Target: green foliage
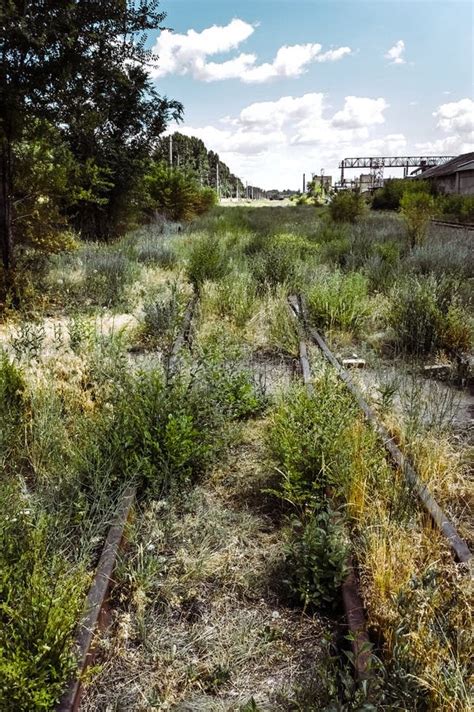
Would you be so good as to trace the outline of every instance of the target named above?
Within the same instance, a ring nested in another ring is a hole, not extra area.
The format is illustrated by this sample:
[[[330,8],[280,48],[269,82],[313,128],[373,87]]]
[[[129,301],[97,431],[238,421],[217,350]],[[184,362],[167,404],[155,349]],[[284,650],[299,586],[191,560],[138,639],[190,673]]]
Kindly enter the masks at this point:
[[[436,205],[436,209],[440,216],[444,216],[452,220],[457,220],[462,223],[474,223],[474,196],[470,195],[465,195],[451,194],[453,195],[440,196],[437,198]]]
[[[317,281],[308,289],[307,298],[310,319],[317,327],[328,330],[339,329],[357,332],[362,326],[369,312],[368,291],[367,279],[361,273],[350,273],[346,275],[339,271],[321,273]]]
[[[22,372],[8,357],[4,351],[0,351],[0,466],[5,469],[14,466],[11,457],[11,453],[18,444],[17,439],[22,419],[22,413],[26,402],[24,377]]]
[[[424,242],[429,224],[434,214],[435,208],[435,203],[433,197],[427,193],[423,192],[407,192],[402,197],[400,203],[400,208],[402,217],[406,225],[410,242],[412,248]]]
[[[247,323],[254,312],[257,298],[256,293],[256,285],[252,275],[245,271],[229,273],[225,279],[220,280],[216,285],[214,298],[216,311],[221,317],[230,319],[237,327],[243,328]]]
[[[198,291],[206,279],[216,281],[222,279],[228,272],[230,267],[228,257],[223,242],[214,236],[208,234],[202,236],[194,237],[190,245],[189,252],[187,270],[189,280]]]
[[[437,278],[431,275],[426,277],[408,277],[393,288],[391,298],[389,320],[401,348],[409,353],[424,354],[440,349],[468,350],[472,342],[472,326],[470,319],[459,298],[459,283],[446,277]]]
[[[27,712],[52,709],[73,670],[74,664],[69,651],[84,593],[85,579],[83,572],[70,566],[65,559],[55,553],[49,542],[52,536],[53,523],[44,518],[38,518],[14,489],[3,484],[2,489],[2,512],[0,516],[0,708],[6,712]]]
[[[333,197],[329,206],[329,212],[333,221],[339,223],[353,223],[358,219],[364,216],[367,210],[365,201],[361,194],[355,191],[343,191],[338,193]]]
[[[83,253],[84,279],[84,287],[86,296],[92,303],[102,306],[115,307],[124,303],[126,289],[132,282],[137,274],[137,267],[129,258],[127,254],[123,254],[117,251],[93,248]]]
[[[384,182],[383,187],[377,190],[374,195],[372,202],[372,209],[377,210],[398,210],[401,205],[401,201],[405,193],[430,193],[430,184],[426,181],[415,179],[389,179]]]
[[[288,397],[279,402],[273,415],[268,438],[270,450],[282,474],[281,495],[288,502],[304,510],[318,510],[323,506],[329,489],[334,488],[338,491],[342,491],[344,474],[341,464],[336,462],[336,455],[341,454],[341,439],[345,428],[351,421],[355,412],[347,393],[339,382],[328,373],[324,373],[317,381],[317,396],[311,397],[303,387],[295,387],[289,392]]]
[[[158,495],[178,491],[203,473],[225,442],[225,430],[229,421],[249,416],[261,409],[263,403],[248,373],[231,354],[217,347],[206,349],[189,375],[175,375],[169,383],[156,371],[125,374],[118,380],[112,400],[114,408],[103,412],[97,422],[96,431],[78,455],[82,482],[85,488],[95,481],[98,471],[111,488],[131,480],[138,481]]]
[[[334,610],[339,604],[339,594],[340,588],[348,572],[347,563],[350,549],[342,518],[337,512],[330,509],[312,514],[306,522],[296,518],[292,519],[292,526],[286,561],[291,573],[289,583],[293,592],[305,607],[310,606]]]
[[[170,220],[181,221],[189,220],[193,217],[204,213],[216,204],[217,196],[211,188],[201,188],[196,181],[192,174],[170,167],[163,163],[153,163],[146,177],[146,185],[148,196],[147,202],[149,210],[160,213]]]
[[[145,303],[143,309],[144,313],[143,334],[146,340],[152,344],[156,343],[161,345],[165,350],[169,350],[177,335],[181,326],[184,309],[184,300],[175,282],[171,287],[169,294],[150,302]]]

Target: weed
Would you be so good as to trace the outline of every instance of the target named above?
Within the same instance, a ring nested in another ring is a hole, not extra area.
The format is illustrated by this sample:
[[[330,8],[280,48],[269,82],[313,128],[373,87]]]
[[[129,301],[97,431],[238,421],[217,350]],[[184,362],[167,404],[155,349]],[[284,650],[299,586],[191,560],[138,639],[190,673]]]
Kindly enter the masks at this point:
[[[313,606],[324,609],[333,609],[339,606],[339,590],[348,572],[347,565],[349,550],[349,544],[342,520],[339,514],[330,510],[312,514],[306,522],[294,517],[291,523],[291,531],[286,561],[290,571],[290,587],[304,607]]]
[[[307,299],[310,319],[317,327],[329,330],[340,329],[355,332],[360,330],[369,312],[369,305],[367,293],[367,279],[359,273],[353,273],[345,275],[339,271],[331,272],[321,272],[319,280],[309,289]]]
[[[437,278],[431,275],[427,277],[409,277],[395,285],[392,291],[389,318],[390,323],[397,337],[400,347],[407,352],[415,354],[427,354],[437,349],[460,350],[468,350],[472,341],[472,328],[469,317],[460,303],[458,296],[458,283],[448,278]]]
[[[46,335],[43,323],[21,322],[11,340],[11,345],[17,359],[19,360],[23,359],[30,360],[39,358]]]
[[[203,284],[207,280],[218,280],[223,278],[229,271],[229,264],[223,243],[213,236],[207,235],[193,238],[189,252],[187,270],[188,276],[195,289],[200,290]]]
[[[364,216],[367,210],[366,204],[364,199],[360,193],[353,191],[343,191],[338,193],[332,198],[329,209],[332,220],[339,223],[353,223],[358,219]]]

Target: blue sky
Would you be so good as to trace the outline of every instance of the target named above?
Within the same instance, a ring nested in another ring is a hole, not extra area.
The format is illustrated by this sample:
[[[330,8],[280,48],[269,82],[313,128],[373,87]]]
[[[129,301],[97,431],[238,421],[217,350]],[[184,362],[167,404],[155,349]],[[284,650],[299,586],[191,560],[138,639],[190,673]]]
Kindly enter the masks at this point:
[[[303,0],[199,0],[163,0],[162,9],[168,13],[166,24],[174,30],[149,37],[149,43],[161,58],[152,73],[160,92],[184,102],[185,120],[180,130],[200,137],[243,179],[263,187],[300,187],[302,171],[336,174],[338,161],[348,155],[456,154],[474,148],[473,55],[473,4],[468,0]]]

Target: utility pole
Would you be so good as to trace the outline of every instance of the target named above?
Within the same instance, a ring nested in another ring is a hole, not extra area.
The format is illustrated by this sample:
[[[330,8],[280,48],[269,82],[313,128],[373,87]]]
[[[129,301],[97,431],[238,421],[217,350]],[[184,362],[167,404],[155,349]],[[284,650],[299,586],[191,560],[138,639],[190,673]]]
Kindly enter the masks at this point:
[[[307,174],[303,173],[303,195],[306,191],[306,175]]]
[[[219,167],[219,161],[217,161],[216,168],[216,188],[219,201],[220,199],[220,186]]]
[[[173,142],[172,135],[170,135],[169,138],[169,164],[171,168],[173,164]]]

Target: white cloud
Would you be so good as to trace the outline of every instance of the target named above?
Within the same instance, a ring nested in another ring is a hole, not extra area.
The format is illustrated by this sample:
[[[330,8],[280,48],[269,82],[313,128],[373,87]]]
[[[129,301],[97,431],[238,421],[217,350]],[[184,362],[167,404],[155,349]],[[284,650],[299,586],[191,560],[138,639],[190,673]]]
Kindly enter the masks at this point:
[[[400,39],[387,51],[384,57],[389,60],[391,64],[405,64],[405,60],[403,56],[405,49],[405,45],[404,40]]]
[[[317,172],[322,167],[336,175],[337,166],[341,158],[348,155],[392,155],[405,148],[406,140],[402,134],[389,134],[385,136],[378,136],[374,133],[384,121],[384,111],[389,107],[384,98],[346,97],[342,108],[335,110],[328,105],[324,94],[314,92],[295,97],[284,96],[274,101],[255,102],[242,109],[235,117],[226,117],[216,126],[193,127],[189,126],[179,130],[202,139],[208,147],[218,152],[224,161],[241,177],[263,187],[297,187],[300,183],[300,175],[303,170]]]
[[[437,126],[447,132],[454,131],[464,136],[466,134],[471,136],[474,131],[474,101],[468,98],[464,98],[457,102],[452,102],[441,105],[433,114],[438,120]]]
[[[474,101],[469,98],[465,98],[456,102],[452,102],[440,105],[437,110],[433,112],[433,116],[437,119],[437,127],[447,134],[443,137],[430,141],[416,144],[416,148],[423,152],[435,154],[444,154],[455,155],[472,151],[474,150]]]
[[[350,96],[346,96],[343,109],[335,114],[332,120],[332,124],[336,127],[347,128],[359,128],[371,125],[384,123],[385,119],[383,113],[390,105],[382,98],[375,99]]]
[[[198,33],[191,29],[185,34],[175,34],[167,30],[162,31],[153,48],[153,52],[158,57],[155,65],[150,68],[150,74],[157,79],[171,74],[190,75],[196,79],[208,82],[234,78],[246,83],[262,83],[275,78],[297,77],[304,73],[312,62],[329,62],[336,61],[351,53],[351,48],[343,46],[323,52],[321,44],[317,43],[286,45],[279,48],[273,62],[258,64],[256,54],[242,53],[224,62],[208,62],[207,57],[234,50],[254,33],[256,27],[235,17],[227,26],[213,26]]]

